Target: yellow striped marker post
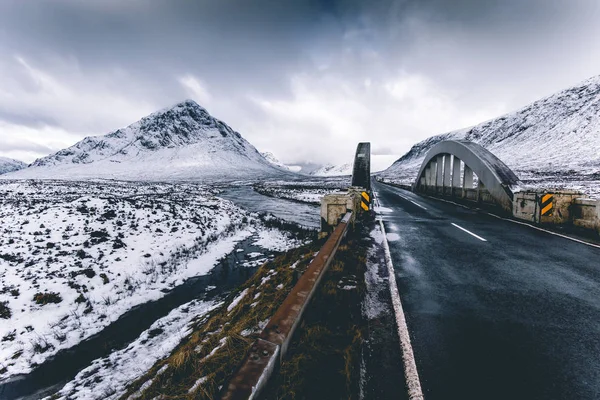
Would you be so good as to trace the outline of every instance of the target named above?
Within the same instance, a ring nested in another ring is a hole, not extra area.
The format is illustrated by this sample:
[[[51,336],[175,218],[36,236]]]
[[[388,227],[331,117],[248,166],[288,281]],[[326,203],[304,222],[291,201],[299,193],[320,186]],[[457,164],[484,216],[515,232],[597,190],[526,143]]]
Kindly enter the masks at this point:
[[[370,207],[370,197],[368,193],[369,192],[363,191],[361,194],[361,208],[365,211],[369,211]]]
[[[546,194],[542,196],[541,201],[541,215],[544,216],[552,216],[553,212],[553,204],[554,196],[551,194]]]

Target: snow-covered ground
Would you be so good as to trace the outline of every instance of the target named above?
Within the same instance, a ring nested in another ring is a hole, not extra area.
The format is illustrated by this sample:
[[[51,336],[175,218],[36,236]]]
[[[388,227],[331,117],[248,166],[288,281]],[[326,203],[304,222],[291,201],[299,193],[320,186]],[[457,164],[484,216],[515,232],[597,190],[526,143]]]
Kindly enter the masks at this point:
[[[254,185],[255,190],[260,193],[268,196],[307,203],[314,204],[319,204],[323,196],[330,193],[345,191],[351,184],[351,176],[340,176],[318,177],[310,177],[310,178],[294,180],[273,180]]]
[[[259,193],[269,196],[279,198],[317,205],[320,204],[322,198],[327,194],[337,192],[339,190],[314,187],[281,186],[270,184],[264,184],[262,185],[256,185],[255,190]]]
[[[133,381],[150,369],[157,361],[165,357],[191,332],[190,323],[203,317],[210,311],[220,305],[219,303],[195,300],[181,306],[174,310],[165,317],[158,320],[147,330],[142,333],[137,339],[124,349],[113,352],[109,356],[94,360],[91,365],[81,371],[57,393],[48,399],[101,399],[118,398],[124,391],[126,385]]]
[[[245,284],[246,288],[235,295],[231,295],[222,300],[201,301],[197,299],[180,306],[158,320],[125,348],[113,352],[108,356],[94,360],[88,367],[82,370],[56,393],[46,399],[84,399],[88,400],[120,398],[124,394],[126,387],[146,373],[158,361],[170,355],[176,346],[184,343],[192,331],[192,326],[201,327],[208,321],[209,312],[222,305],[226,313],[235,313],[235,309],[243,302],[250,303],[253,309],[259,302],[263,292],[273,290],[262,286],[279,272],[269,269],[258,285]],[[260,244],[271,250],[288,250],[298,244],[288,239],[282,243],[282,235],[275,230],[271,229],[259,232],[255,244]],[[256,321],[256,324],[240,332],[243,337],[259,333],[267,323],[268,319]],[[225,344],[228,338],[224,337],[212,348],[201,361],[205,361],[216,354]],[[156,373],[155,377],[163,374],[171,367],[165,364]],[[189,390],[191,394],[203,381],[201,376]],[[139,394],[153,382],[151,378],[135,393]],[[250,253],[246,256],[257,257],[262,253]],[[198,352],[206,345],[202,344],[194,350]],[[299,260],[288,268],[293,269],[299,264]],[[274,289],[281,290],[283,285],[279,285]]]
[[[162,297],[164,291],[180,284],[187,278],[207,273],[242,240],[256,235],[258,245],[269,250],[283,250],[300,244],[281,231],[265,228],[256,215],[243,210],[231,202],[214,196],[215,191],[206,186],[190,184],[163,184],[104,181],[82,182],[39,181],[0,181],[0,312],[0,380],[19,373],[26,373],[59,350],[68,348],[101,330],[134,306]]]
[[[535,102],[514,112],[480,124],[476,126],[432,137],[416,144],[402,157],[386,170],[376,175],[398,183],[409,184],[414,182],[420,166],[429,149],[441,140],[459,140],[464,139],[478,143],[489,150],[510,167],[525,184],[554,188],[562,188],[579,190],[592,195],[600,195],[600,75],[570,88]]]

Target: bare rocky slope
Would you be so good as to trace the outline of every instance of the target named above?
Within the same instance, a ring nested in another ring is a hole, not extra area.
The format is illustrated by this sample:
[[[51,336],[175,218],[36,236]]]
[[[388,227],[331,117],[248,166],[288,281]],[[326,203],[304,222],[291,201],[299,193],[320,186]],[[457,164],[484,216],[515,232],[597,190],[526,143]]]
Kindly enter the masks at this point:
[[[382,177],[404,183],[412,183],[426,154],[432,146],[441,141],[452,139],[465,139],[479,143],[497,156],[504,162],[526,183],[578,189],[591,193],[600,193],[600,76],[596,76],[577,85],[535,102],[516,111],[480,124],[476,126],[431,137],[414,145],[409,151],[386,170],[378,174]]]

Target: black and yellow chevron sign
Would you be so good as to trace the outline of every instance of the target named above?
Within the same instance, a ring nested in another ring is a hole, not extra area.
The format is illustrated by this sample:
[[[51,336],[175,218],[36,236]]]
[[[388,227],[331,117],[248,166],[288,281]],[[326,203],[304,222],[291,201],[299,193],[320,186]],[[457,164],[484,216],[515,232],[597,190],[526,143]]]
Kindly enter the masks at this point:
[[[361,207],[364,211],[368,211],[370,207],[369,208],[370,202],[370,198],[369,194],[365,191],[364,190],[361,194]]]
[[[551,194],[546,194],[542,196],[541,201],[541,215],[544,216],[551,216],[553,212],[553,204],[554,196]]]

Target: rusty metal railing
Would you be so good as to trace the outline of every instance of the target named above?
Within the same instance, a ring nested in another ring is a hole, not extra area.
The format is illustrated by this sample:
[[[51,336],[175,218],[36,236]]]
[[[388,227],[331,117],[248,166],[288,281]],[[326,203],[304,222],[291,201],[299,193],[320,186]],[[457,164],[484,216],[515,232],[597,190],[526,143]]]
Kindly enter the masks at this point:
[[[293,335],[299,324],[306,308],[330,264],[348,228],[352,214],[349,211],[338,225],[292,290],[270,320],[258,338],[249,350],[237,371],[224,387],[221,398],[225,400],[231,400],[254,399],[266,385],[268,380],[273,374],[286,353]]]

